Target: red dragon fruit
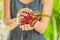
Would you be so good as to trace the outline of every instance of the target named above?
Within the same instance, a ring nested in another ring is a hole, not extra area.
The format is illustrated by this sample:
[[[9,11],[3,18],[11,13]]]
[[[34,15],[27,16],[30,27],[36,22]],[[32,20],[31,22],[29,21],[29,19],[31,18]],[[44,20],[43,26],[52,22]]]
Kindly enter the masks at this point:
[[[21,25],[28,24],[29,24],[33,27],[35,23],[36,23],[38,19],[36,18],[31,17],[34,16],[34,12],[30,12],[30,14],[29,12],[27,16],[23,16],[25,17],[21,20]]]

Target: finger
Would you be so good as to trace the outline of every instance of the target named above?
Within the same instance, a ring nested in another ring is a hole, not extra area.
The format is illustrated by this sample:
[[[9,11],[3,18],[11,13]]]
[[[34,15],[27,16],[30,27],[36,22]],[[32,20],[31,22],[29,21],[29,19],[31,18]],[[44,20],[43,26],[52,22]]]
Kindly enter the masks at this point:
[[[24,12],[24,16],[27,16],[26,12],[25,14]]]
[[[20,17],[19,16],[18,21],[20,21],[25,17]]]
[[[22,25],[21,28],[23,32],[25,29],[24,27],[26,26]]]
[[[27,13],[31,10],[28,8],[24,8],[19,11],[22,11],[27,12]]]
[[[19,11],[17,15],[18,17],[22,15],[23,17],[23,15],[22,11]]]
[[[25,17],[21,16],[17,18],[20,20]]]
[[[29,26],[31,25],[29,24],[27,25],[29,30],[33,30],[33,27]]]
[[[25,17],[19,17],[18,19],[17,17],[17,21],[20,25],[22,19]]]
[[[20,29],[22,27],[20,24]]]
[[[25,30],[28,31],[29,30],[27,24],[25,24]]]

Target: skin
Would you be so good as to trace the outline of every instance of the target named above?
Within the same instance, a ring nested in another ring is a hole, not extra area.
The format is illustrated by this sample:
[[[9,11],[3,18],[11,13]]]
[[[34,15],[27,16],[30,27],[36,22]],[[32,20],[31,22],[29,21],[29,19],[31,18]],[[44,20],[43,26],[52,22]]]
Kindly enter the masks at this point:
[[[34,0],[28,0],[30,1],[26,0],[21,0],[19,1],[25,4],[28,4]]]
[[[11,17],[10,17],[10,0],[4,0],[3,4],[4,4],[4,8],[3,8],[3,23],[5,25],[6,29],[8,29],[8,30],[12,30],[17,27],[16,27],[19,23],[16,20],[19,19],[18,16],[15,18],[14,19],[11,19]],[[35,29],[37,32],[39,32],[39,33],[44,33],[46,31],[50,18],[47,17],[42,17],[41,21],[37,21],[33,29],[29,24],[21,25],[21,27],[20,28],[22,28],[23,31],[26,30],[26,31]],[[53,8],[53,0],[42,0],[42,4],[43,4],[42,12],[43,14],[46,14],[48,15],[51,16],[52,13],[52,8]],[[22,3],[27,4],[33,1],[33,0],[30,0],[28,1],[28,0],[20,0]],[[7,2],[8,1],[8,2]],[[25,10],[25,9],[24,9]],[[17,18],[17,19],[16,19]],[[23,27],[22,27],[23,26]]]

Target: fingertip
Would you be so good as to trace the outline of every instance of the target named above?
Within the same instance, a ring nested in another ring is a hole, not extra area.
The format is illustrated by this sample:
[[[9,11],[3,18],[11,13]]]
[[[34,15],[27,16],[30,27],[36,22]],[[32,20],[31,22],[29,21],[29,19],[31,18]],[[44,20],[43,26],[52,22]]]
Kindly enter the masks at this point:
[[[20,27],[21,28],[22,28],[21,24]]]
[[[23,28],[22,31],[25,31]]]

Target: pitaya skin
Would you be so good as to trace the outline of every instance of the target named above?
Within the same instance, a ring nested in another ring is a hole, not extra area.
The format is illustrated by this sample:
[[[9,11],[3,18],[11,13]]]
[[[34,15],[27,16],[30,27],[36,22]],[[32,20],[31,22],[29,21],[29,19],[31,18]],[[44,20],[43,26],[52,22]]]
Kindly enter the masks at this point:
[[[34,18],[30,24],[32,28],[33,26],[34,28],[34,26],[38,19],[36,18]]]

